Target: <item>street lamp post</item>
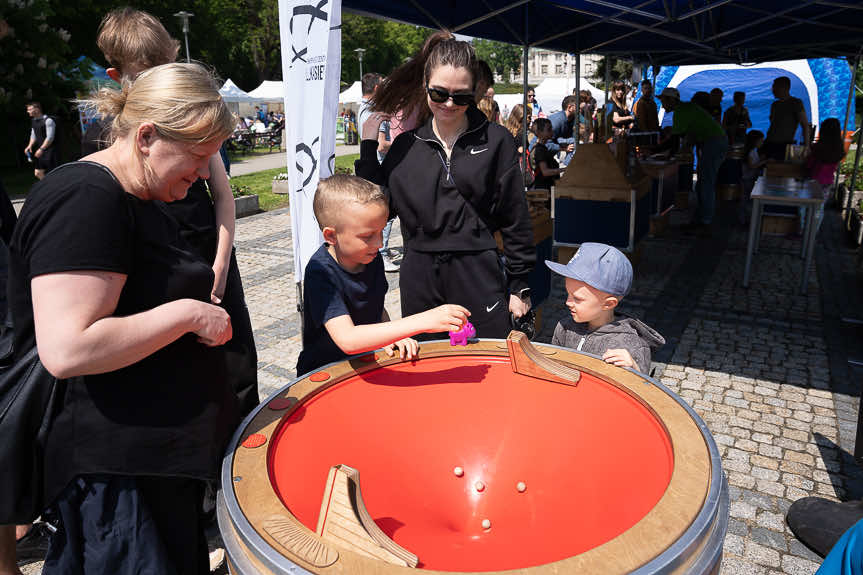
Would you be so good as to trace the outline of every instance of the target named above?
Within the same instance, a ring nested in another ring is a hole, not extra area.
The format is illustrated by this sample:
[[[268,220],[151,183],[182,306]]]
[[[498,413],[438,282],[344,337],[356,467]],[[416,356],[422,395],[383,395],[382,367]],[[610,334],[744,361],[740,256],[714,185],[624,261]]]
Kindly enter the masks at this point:
[[[189,18],[194,16],[194,14],[190,12],[185,11],[181,11],[174,14],[174,16],[180,18],[182,23],[182,30],[185,38],[185,42],[186,54],[187,63],[190,63],[190,57],[188,37],[189,29]]]
[[[362,67],[363,57],[364,53],[366,50],[362,48],[358,48],[354,50],[357,53],[359,64],[360,80],[362,81],[363,72]]]

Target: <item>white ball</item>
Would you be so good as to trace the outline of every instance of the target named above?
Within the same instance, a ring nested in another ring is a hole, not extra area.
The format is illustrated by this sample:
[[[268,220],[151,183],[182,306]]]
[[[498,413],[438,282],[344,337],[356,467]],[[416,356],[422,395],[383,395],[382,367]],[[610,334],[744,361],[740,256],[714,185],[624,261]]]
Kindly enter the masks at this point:
[[[525,483],[520,481],[521,482],[518,482],[516,487],[519,493],[526,491],[526,485]]]
[[[482,525],[483,529],[488,529],[491,527],[491,523],[489,519],[483,519],[482,521]]]
[[[461,477],[464,475],[464,471],[462,467],[455,467],[453,471],[456,477]]]
[[[475,488],[478,492],[482,492],[485,488],[485,484],[481,481],[477,481],[475,484]]]

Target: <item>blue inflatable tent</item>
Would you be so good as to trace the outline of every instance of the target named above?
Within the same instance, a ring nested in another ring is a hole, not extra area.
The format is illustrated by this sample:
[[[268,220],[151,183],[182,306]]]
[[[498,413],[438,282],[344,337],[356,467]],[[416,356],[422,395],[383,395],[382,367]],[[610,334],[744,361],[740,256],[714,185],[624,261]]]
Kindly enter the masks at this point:
[[[851,80],[851,70],[846,60],[838,58],[821,58],[768,62],[752,65],[715,65],[671,66],[662,67],[656,77],[656,94],[660,93],[666,86],[679,89],[682,100],[689,100],[696,91],[709,91],[719,86],[724,92],[722,107],[724,111],[733,105],[733,92],[740,91],[746,92],[746,106],[749,110],[753,128],[766,133],[769,126],[770,106],[775,99],[771,89],[773,80],[780,76],[788,76],[791,80],[791,94],[802,100],[811,124],[818,127],[823,120],[832,117],[838,118],[841,124],[844,120]],[[847,131],[854,131],[854,103],[852,99]],[[799,127],[797,137],[801,137]]]

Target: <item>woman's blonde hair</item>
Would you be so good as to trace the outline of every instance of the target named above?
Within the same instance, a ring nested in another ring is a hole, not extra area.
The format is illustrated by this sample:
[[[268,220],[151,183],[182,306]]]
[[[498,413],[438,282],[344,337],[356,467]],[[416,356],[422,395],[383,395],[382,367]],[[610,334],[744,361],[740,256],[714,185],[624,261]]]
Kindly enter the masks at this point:
[[[489,122],[494,122],[494,104],[492,98],[484,97],[480,99],[478,105],[478,109],[485,114]]]
[[[152,123],[159,136],[174,141],[193,145],[227,138],[234,131],[235,119],[218,92],[218,85],[213,75],[199,64],[171,63],[152,68],[141,73],[133,83],[125,79],[120,90],[103,88],[90,98],[79,103],[105,117],[112,117],[110,140],[122,137],[135,130],[143,123]]]

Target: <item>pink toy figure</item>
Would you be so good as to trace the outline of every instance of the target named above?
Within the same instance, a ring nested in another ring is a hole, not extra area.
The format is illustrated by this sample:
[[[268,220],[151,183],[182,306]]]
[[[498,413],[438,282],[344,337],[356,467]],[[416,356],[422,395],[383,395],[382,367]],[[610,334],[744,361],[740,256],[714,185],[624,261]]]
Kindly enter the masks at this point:
[[[461,345],[462,346],[466,346],[469,339],[476,336],[476,331],[473,325],[469,322],[466,322],[460,330],[449,333],[451,346]]]

